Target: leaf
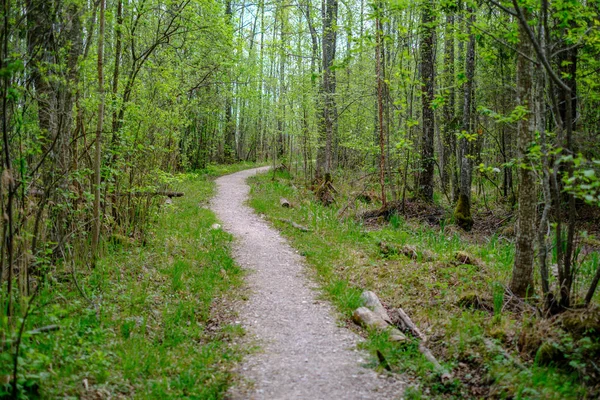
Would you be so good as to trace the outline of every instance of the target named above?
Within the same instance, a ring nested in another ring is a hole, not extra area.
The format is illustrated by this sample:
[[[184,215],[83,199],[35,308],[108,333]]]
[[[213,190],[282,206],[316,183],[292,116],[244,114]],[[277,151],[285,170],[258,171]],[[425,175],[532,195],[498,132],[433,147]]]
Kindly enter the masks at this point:
[[[583,171],[583,175],[587,178],[591,178],[595,176],[595,170],[591,169],[588,169]]]

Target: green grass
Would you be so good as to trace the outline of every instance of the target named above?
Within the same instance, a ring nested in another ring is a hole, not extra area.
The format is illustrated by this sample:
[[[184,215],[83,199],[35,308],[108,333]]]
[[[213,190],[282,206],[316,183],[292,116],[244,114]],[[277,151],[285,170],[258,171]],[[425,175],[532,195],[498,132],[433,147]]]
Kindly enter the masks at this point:
[[[533,398],[556,399],[579,398],[587,392],[579,376],[549,367],[538,367],[530,360],[525,360],[526,369],[522,371],[502,355],[485,347],[484,339],[495,340],[513,354],[517,352],[518,332],[522,317],[502,310],[504,297],[501,284],[506,284],[510,277],[514,256],[514,246],[496,235],[483,240],[467,240],[453,227],[430,227],[394,215],[388,223],[375,228],[365,226],[354,218],[338,218],[338,210],[345,205],[343,189],[344,182],[338,182],[338,207],[323,207],[315,201],[313,193],[304,189],[287,174],[268,174],[252,178],[251,205],[257,212],[264,214],[289,238],[292,244],[307,260],[326,297],[335,305],[349,325],[351,314],[360,304],[359,296],[363,290],[373,290],[389,308],[402,307],[430,338],[429,345],[444,365],[454,371],[456,379],[444,384],[418,350],[417,343],[401,344],[389,342],[384,335],[368,331],[364,346],[373,356],[372,366],[380,368],[375,352],[379,351],[393,370],[417,377],[419,384],[410,388],[406,398],[474,398],[492,396],[500,398]],[[485,294],[492,303],[494,311],[490,313],[464,309],[456,305],[459,299],[471,293]],[[382,242],[396,246],[410,245],[417,249],[418,256],[415,261],[398,252],[383,254],[380,247]],[[456,263],[454,253],[464,250],[481,262],[479,266]],[[303,232],[281,220],[290,220],[310,228],[311,232]],[[293,208],[279,207],[279,197],[284,197],[292,202]],[[433,254],[433,260],[427,261],[427,253]]]
[[[139,399],[193,398],[202,399],[221,399],[232,379],[231,368],[247,352],[234,344],[243,331],[228,314],[226,302],[237,295],[243,276],[230,254],[231,236],[219,229],[210,229],[216,218],[206,206],[214,191],[213,177],[253,166],[247,163],[228,166],[211,166],[207,170],[179,176],[173,188],[186,194],[156,213],[145,243],[114,242],[107,246],[107,253],[92,271],[84,266],[76,266],[79,284],[91,302],[87,301],[76,289],[66,267],[57,267],[42,287],[26,324],[26,330],[57,323],[61,330],[25,337],[21,347],[19,384],[23,398],[90,398],[121,397]],[[6,352],[0,356],[0,398],[7,395],[9,388],[11,355]]]

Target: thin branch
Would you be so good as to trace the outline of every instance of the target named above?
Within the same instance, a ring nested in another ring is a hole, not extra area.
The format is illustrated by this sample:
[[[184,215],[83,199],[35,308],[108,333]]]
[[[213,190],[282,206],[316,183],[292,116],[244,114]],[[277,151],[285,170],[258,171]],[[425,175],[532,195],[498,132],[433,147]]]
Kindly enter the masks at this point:
[[[529,38],[535,50],[537,56],[547,71],[549,75],[555,83],[568,93],[572,92],[571,88],[562,81],[555,72],[550,65],[539,43],[535,37],[535,35],[531,28],[528,24],[521,9],[518,4],[518,0],[512,0],[514,6],[517,13],[517,17],[519,21],[522,26],[526,31]],[[525,38],[521,38],[522,41]]]
[[[497,42],[510,49],[531,62],[536,65],[539,65],[539,61],[536,60],[507,43],[501,39],[500,39],[495,36],[490,32],[480,27],[473,24],[470,24],[468,20],[466,20],[461,16],[457,16],[458,18],[468,22],[469,26],[478,30],[487,35]]]

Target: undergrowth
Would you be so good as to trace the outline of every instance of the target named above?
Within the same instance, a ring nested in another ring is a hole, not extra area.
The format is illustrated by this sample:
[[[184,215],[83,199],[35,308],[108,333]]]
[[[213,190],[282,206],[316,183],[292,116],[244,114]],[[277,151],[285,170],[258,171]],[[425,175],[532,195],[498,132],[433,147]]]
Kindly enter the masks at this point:
[[[251,163],[229,166],[210,166],[207,170],[176,176],[173,188],[186,194],[157,210],[144,244],[128,238],[107,241],[104,255],[92,270],[84,259],[71,272],[71,266],[57,265],[41,285],[25,324],[19,359],[18,381],[20,398],[126,398],[149,399],[181,398],[222,399],[232,377],[230,368],[245,352],[235,344],[237,337],[243,334],[242,329],[232,321],[228,305],[242,281],[242,271],[234,264],[229,251],[231,236],[221,230],[210,228],[217,220],[207,206],[214,189],[212,177],[250,167]],[[0,356],[0,398],[9,396],[14,354],[6,350]],[[54,326],[59,329],[36,334],[35,328]],[[76,288],[74,277],[82,291]],[[6,340],[16,340],[14,335]]]
[[[381,369],[381,356],[393,371],[407,374],[414,383],[405,393],[406,398],[516,398],[561,399],[593,397],[596,389],[585,385],[586,377],[571,368],[557,368],[561,365],[540,365],[530,357],[520,358],[518,343],[526,325],[533,325],[537,318],[527,305],[520,304],[519,312],[511,312],[505,299],[504,288],[509,279],[514,257],[514,244],[494,234],[485,240],[465,240],[459,231],[445,226],[433,227],[393,215],[390,220],[375,227],[364,225],[358,218],[344,218],[339,215],[342,203],[326,208],[314,200],[314,194],[284,171],[275,175],[271,173],[251,178],[252,185],[250,205],[259,213],[265,214],[288,238],[309,263],[327,298],[334,303],[350,327],[352,312],[361,305],[359,296],[363,290],[373,290],[390,311],[401,306],[429,338],[429,346],[444,366],[453,371],[454,379],[443,383],[430,364],[419,352],[417,343],[399,344],[388,341],[384,334],[361,332],[368,336],[363,345],[373,356],[373,365]],[[482,295],[489,298],[489,309],[483,311],[459,306],[460,300]],[[401,252],[386,250],[407,245],[416,250],[416,256],[410,258]],[[456,252],[463,252],[476,261],[458,262]],[[279,207],[280,196],[288,199],[293,207]],[[288,221],[305,226],[309,231],[303,232]]]

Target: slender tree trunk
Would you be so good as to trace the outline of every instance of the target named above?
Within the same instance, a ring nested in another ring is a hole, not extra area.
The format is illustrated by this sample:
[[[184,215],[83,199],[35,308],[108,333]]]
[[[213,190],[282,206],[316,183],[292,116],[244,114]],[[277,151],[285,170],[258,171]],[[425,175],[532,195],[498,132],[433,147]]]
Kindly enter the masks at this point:
[[[428,202],[433,202],[434,180],[434,168],[435,164],[434,155],[434,126],[435,120],[432,105],[434,97],[434,88],[435,80],[434,73],[435,62],[434,45],[435,31],[434,24],[433,5],[430,1],[423,3],[420,44],[421,60],[422,104],[422,120],[421,163],[417,192],[417,196]]]
[[[101,223],[100,218],[100,200],[101,178],[102,148],[101,150],[102,140],[102,135],[104,119],[104,108],[105,104],[104,83],[103,59],[105,24],[105,0],[100,0],[100,13],[98,41],[98,60],[97,64],[98,82],[98,93],[100,100],[98,107],[98,115],[96,131],[96,144],[94,166],[94,196],[93,219],[92,246],[92,253],[95,260],[98,256],[98,249]]]
[[[518,174],[519,180],[516,243],[516,250],[510,288],[515,295],[522,297],[531,296],[534,288],[533,275],[534,252],[536,217],[536,205],[537,199],[536,180],[532,165],[533,161],[529,149],[530,144],[534,139],[535,121],[533,105],[533,64],[522,56],[518,54],[517,65],[517,104],[527,110],[527,114],[518,121],[517,132],[517,158],[519,162]],[[521,54],[533,54],[533,47],[524,28],[520,25],[519,35],[520,33],[519,50]]]
[[[570,48],[564,50],[559,64],[566,84],[570,90],[561,90],[562,96],[560,107],[560,112],[566,134],[564,141],[564,152],[567,154],[576,154],[576,149],[574,149],[573,136],[575,129],[575,119],[577,108],[577,87],[576,83],[578,54],[578,48],[566,45]],[[566,193],[566,202],[567,232],[563,258],[563,263],[562,274],[559,268],[560,294],[560,305],[565,308],[571,306],[571,291],[574,277],[573,262],[575,233],[576,217],[576,209],[575,198],[572,193]],[[568,179],[573,179],[573,162],[569,161],[566,165],[566,172]]]
[[[286,15],[285,10],[286,4],[282,3],[279,7],[280,20],[279,67],[279,90],[278,97],[279,111],[277,120],[278,142],[277,157],[280,158],[285,155],[285,147],[284,143],[285,133],[285,120],[286,116],[285,113],[286,109],[285,104],[285,74],[286,62],[285,21]]]
[[[454,42],[454,14],[450,11],[446,17],[445,42],[444,49],[445,81],[445,86],[447,89],[446,100],[443,111],[444,119],[442,151],[442,177],[441,179],[444,192],[448,191],[450,185],[452,189],[452,202],[458,201],[458,182],[456,170],[456,146],[455,123],[455,78],[454,57],[455,59]]]
[[[332,68],[335,57],[337,34],[335,28],[337,19],[338,5],[337,0],[327,0],[323,2],[323,30],[322,53],[322,81],[320,90],[321,106],[321,117],[319,121],[319,145],[317,153],[316,178],[320,180],[329,176],[331,170],[332,158],[332,145],[334,129],[335,85],[335,75]]]
[[[3,161],[2,183],[1,190],[8,190],[6,202],[3,202],[3,212],[4,220],[2,224],[3,232],[2,240],[3,238],[2,248],[6,254],[6,265],[4,262],[5,258],[4,254],[0,254],[2,268],[0,268],[0,284],[2,284],[2,279],[5,275],[3,270],[7,270],[6,278],[7,280],[7,293],[8,301],[5,315],[9,317],[13,316],[13,276],[14,270],[13,266],[14,250],[13,208],[15,191],[15,183],[12,174],[9,133],[9,104],[8,93],[10,82],[10,76],[6,73],[2,75],[2,139]],[[2,47],[0,55],[0,70],[3,70],[8,59],[10,1],[3,0],[2,7],[3,16],[2,27]],[[13,390],[16,390],[14,383]]]
[[[381,189],[382,208],[386,208],[387,204],[385,186],[385,136],[383,100],[384,83],[382,73],[382,37],[381,14],[383,11],[383,6],[381,2],[377,2],[376,19],[376,64],[377,86],[378,112],[379,144],[380,149],[379,172],[380,185]]]
[[[535,110],[534,114],[536,119],[536,130],[540,135],[541,166],[543,173],[542,180],[542,186],[544,205],[537,232],[538,246],[538,260],[539,264],[542,290],[545,302],[545,309],[549,310],[553,301],[553,296],[550,292],[549,276],[547,263],[548,253],[548,245],[546,234],[550,232],[549,220],[549,216],[552,206],[552,196],[550,186],[550,169],[548,153],[548,143],[546,131],[546,119],[544,107],[544,99],[547,85],[545,72],[542,68],[537,68],[534,73],[535,81],[535,99],[534,104]],[[542,6],[539,27],[539,38],[541,47],[546,51],[546,32],[545,28],[547,19],[546,8]]]
[[[467,231],[471,230],[473,224],[473,220],[471,214],[471,190],[472,180],[471,139],[466,135],[474,135],[472,118],[475,66],[475,37],[472,26],[475,22],[475,11],[467,6],[467,13],[470,14],[468,27],[469,26],[470,32],[465,63],[465,75],[466,81],[464,85],[462,134],[459,142],[460,164],[461,162],[459,196],[454,215],[456,222],[460,227]]]
[[[114,103],[112,117],[112,133],[113,137],[111,141],[114,145],[118,141],[116,137],[118,134],[119,125],[118,116],[118,99],[117,101],[119,82],[122,47],[123,12],[123,0],[118,0],[117,5],[117,12],[115,30],[115,55],[112,86],[112,100]]]
[[[225,123],[224,138],[223,161],[230,163],[234,161],[235,147],[235,122],[233,117],[232,90],[232,83],[228,82],[226,86],[225,101]],[[226,22],[230,27],[232,23],[232,7],[231,0],[227,0],[226,5]],[[231,71],[228,71],[228,79],[231,79]]]

